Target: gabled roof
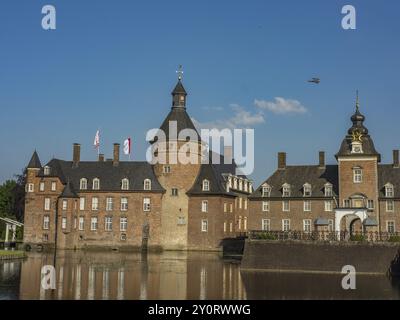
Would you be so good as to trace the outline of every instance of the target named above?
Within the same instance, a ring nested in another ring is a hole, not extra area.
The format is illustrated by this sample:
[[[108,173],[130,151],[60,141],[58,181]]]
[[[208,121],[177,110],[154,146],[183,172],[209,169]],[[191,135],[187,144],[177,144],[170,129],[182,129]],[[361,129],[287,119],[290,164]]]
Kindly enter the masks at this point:
[[[400,168],[396,168],[391,164],[382,164],[378,165],[378,191],[379,197],[385,197],[385,185],[388,183],[392,184],[394,188],[394,198],[400,198]]]
[[[27,167],[27,168],[34,169],[38,169],[42,167],[41,164],[39,157],[36,151],[37,150],[35,150]]]
[[[311,165],[309,166],[287,166],[285,169],[277,170],[253,192],[250,198],[260,198],[262,194],[262,185],[266,183],[271,187],[271,191],[270,198],[278,197],[282,197],[282,186],[286,183],[290,185],[291,191],[291,198],[299,197],[303,198],[303,187],[305,183],[309,183],[312,188],[312,194],[311,198],[316,197],[325,197],[325,192],[324,188],[327,183],[332,184],[333,194],[338,195],[338,165],[328,165],[323,168],[317,165]]]
[[[112,161],[98,162],[100,161],[83,161],[79,162],[79,166],[73,166],[73,162],[54,159],[47,164],[50,168],[50,176],[55,177],[59,177],[63,185],[69,182],[74,190],[79,190],[80,180],[85,177],[88,181],[87,191],[92,191],[92,181],[95,177],[100,179],[100,191],[121,191],[121,181],[125,178],[129,178],[129,191],[144,191],[144,185],[143,183],[145,179],[151,179],[151,191],[161,192],[165,191],[158,181],[154,173],[153,168],[149,163],[144,161],[120,162],[118,166],[114,166]],[[39,173],[39,176],[44,176],[43,168]]]

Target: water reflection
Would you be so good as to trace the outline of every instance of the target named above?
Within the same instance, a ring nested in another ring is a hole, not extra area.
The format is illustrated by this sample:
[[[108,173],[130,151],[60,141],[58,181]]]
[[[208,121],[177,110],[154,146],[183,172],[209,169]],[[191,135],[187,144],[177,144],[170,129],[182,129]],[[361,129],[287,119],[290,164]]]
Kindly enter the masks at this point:
[[[400,284],[383,276],[357,276],[357,290],[344,291],[341,287],[342,275],[281,273],[255,272],[240,271],[239,261],[223,260],[218,254],[210,253],[167,252],[160,254],[120,253],[116,252],[75,252],[61,251],[57,253],[56,266],[56,290],[44,290],[41,285],[41,267],[55,262],[52,254],[38,253],[29,253],[28,258],[23,261],[0,261],[0,299],[86,299],[90,300],[113,299],[126,300],[149,299],[191,299],[195,300],[224,299],[234,300],[247,299],[399,299]]]
[[[224,260],[217,254],[203,253],[167,252],[160,254],[121,253],[115,252],[110,253],[88,252],[58,252],[55,269],[57,274],[57,290],[43,290],[41,284],[41,267],[54,261],[52,254],[30,253],[26,260],[18,263],[20,267],[19,295],[11,296],[7,298],[32,299],[86,299],[90,300],[113,299],[222,299],[242,299],[246,296],[242,285],[238,263],[234,261]]]

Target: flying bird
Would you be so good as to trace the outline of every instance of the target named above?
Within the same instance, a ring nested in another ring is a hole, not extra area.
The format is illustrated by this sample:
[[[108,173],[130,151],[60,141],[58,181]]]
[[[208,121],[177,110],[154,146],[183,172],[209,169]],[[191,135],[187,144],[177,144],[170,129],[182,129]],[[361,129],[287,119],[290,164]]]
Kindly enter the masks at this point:
[[[308,80],[308,82],[318,84],[320,83],[320,79],[318,78],[313,78],[310,80]]]

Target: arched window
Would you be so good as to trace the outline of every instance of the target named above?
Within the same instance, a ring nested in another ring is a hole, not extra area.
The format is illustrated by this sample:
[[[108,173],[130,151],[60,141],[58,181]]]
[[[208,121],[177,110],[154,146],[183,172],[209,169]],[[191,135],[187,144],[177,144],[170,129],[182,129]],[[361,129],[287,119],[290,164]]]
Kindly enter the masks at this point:
[[[394,197],[394,188],[392,184],[391,183],[387,183],[385,186],[385,197],[391,198]]]
[[[151,180],[149,179],[145,179],[144,182],[144,190],[151,190]]]
[[[202,183],[202,190],[205,191],[210,191],[210,184],[209,180],[205,179],[204,179]]]
[[[80,190],[87,190],[87,179],[85,178],[81,178],[80,181]]]
[[[285,183],[282,187],[282,193],[283,197],[290,197],[291,193],[291,188],[289,184]]]
[[[123,178],[125,179],[122,179],[121,185],[121,189],[124,190],[129,190],[129,180],[127,178]]]
[[[98,178],[94,178],[96,179],[93,179],[93,184],[92,189],[95,190],[99,190],[100,188],[100,180]]]
[[[312,189],[310,184],[309,183],[305,183],[303,186],[303,196],[306,197],[310,197],[312,194]]]

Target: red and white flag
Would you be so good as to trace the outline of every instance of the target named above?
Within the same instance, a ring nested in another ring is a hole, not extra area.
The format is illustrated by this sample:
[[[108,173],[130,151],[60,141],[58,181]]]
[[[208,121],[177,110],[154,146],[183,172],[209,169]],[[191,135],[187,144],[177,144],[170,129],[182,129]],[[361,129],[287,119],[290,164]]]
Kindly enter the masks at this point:
[[[100,132],[101,131],[97,130],[94,140],[94,147],[97,149],[99,149],[100,145]]]
[[[128,138],[124,141],[124,153],[125,155],[129,155],[130,157],[131,151],[131,139],[130,137]]]

